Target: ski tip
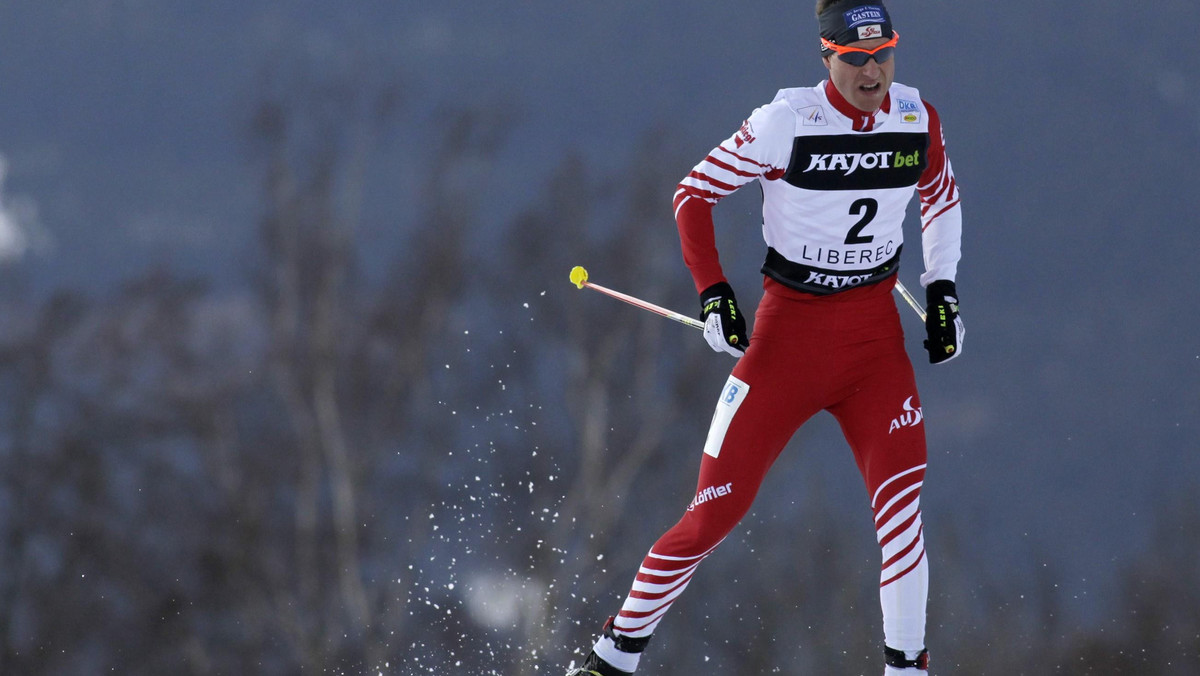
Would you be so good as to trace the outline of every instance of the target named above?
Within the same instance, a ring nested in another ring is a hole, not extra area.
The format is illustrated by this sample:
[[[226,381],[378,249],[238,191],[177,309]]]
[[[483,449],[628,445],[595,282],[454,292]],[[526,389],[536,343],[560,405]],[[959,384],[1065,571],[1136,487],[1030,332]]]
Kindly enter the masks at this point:
[[[581,266],[574,266],[570,272],[570,281],[577,286],[577,288],[582,289],[588,280],[588,274],[585,268]]]

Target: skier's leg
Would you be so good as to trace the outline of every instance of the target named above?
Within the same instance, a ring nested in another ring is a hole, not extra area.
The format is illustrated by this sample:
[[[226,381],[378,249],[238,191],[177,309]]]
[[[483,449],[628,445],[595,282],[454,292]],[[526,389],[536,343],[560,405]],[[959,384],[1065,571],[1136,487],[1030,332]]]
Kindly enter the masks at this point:
[[[822,407],[815,398],[816,384],[805,375],[814,375],[800,366],[785,364],[796,359],[793,347],[757,336],[746,354],[739,362],[719,398],[703,452],[697,489],[680,520],[653,544],[638,571],[629,594],[606,634],[601,636],[593,650],[606,663],[624,672],[633,673],[640,658],[640,651],[677,598],[682,594],[702,561],[711,554],[748,511],[767,472],[797,428]],[[620,641],[629,645],[636,640],[636,653],[621,649]]]
[[[908,654],[913,661],[924,650],[928,575],[919,498],[925,474],[926,452],[923,416],[910,361],[900,345],[898,349],[887,349],[880,358],[873,359],[868,374],[856,385],[854,393],[830,409],[838,420],[850,444],[867,487],[882,555],[880,594],[886,647]]]

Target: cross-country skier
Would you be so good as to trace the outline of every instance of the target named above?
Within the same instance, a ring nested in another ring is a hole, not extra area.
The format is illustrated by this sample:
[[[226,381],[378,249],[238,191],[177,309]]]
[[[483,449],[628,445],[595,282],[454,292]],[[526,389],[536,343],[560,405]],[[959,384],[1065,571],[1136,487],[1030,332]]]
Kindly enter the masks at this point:
[[[961,237],[959,194],[946,152],[938,113],[914,88],[893,82],[898,35],[881,0],[819,0],[817,5],[823,61],[830,77],[814,87],[783,89],[695,167],[680,184],[673,201],[684,257],[699,292],[707,342],[715,349],[740,357],[720,396],[703,451],[696,494],[680,520],[651,547],[618,614],[606,622],[590,654],[569,676],[617,676],[633,673],[652,634],[698,569],[749,509],[767,471],[795,431],[816,412],[828,410],[838,419],[864,479],[882,553],[880,596],[883,617],[885,676],[928,673],[925,633],[928,575],[919,502],[927,462],[922,410],[892,291],[900,258],[904,213],[914,191],[919,195],[925,272],[921,277],[927,300],[926,346],[931,364],[959,357],[964,334],[955,284]],[[764,293],[756,314],[752,341],[714,245],[713,205],[752,180],[758,181],[763,193]]]

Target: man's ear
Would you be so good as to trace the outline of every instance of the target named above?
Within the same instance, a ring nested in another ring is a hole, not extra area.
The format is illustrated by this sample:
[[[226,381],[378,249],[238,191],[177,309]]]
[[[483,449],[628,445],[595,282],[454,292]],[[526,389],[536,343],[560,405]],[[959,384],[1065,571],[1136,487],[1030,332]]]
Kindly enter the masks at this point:
[[[823,56],[822,59],[823,63],[827,70],[827,71],[831,69],[831,56]]]

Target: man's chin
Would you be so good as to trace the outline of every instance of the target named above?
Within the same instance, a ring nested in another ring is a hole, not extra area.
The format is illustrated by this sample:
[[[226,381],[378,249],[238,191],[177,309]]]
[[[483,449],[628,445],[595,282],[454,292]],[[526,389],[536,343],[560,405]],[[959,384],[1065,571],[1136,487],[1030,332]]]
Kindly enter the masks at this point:
[[[880,108],[887,92],[881,88],[874,90],[867,90],[860,88],[855,91],[855,100],[851,102],[857,107],[865,111],[874,111]]]

